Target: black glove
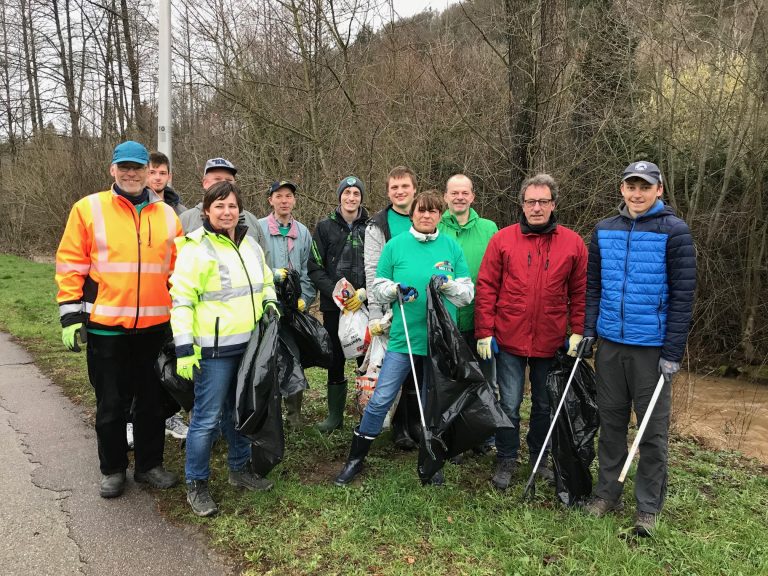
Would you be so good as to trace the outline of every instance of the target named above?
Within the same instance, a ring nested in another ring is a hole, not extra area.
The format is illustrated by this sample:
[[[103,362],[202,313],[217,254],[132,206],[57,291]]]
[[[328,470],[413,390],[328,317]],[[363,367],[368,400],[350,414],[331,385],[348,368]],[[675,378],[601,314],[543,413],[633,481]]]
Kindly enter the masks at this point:
[[[596,338],[589,336],[585,336],[577,346],[576,355],[579,358],[591,358],[593,354],[593,348]]]

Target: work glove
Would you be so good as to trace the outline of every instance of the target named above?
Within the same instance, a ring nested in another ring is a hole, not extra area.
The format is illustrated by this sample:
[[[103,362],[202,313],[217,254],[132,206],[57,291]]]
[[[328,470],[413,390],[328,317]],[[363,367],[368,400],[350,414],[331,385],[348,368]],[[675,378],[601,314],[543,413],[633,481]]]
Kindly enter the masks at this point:
[[[442,274],[440,275],[436,275],[435,277],[437,281],[437,285],[438,289],[442,292],[449,288],[453,280],[446,275]]]
[[[66,348],[75,352],[80,352],[80,347],[78,343],[78,333],[82,342],[85,343],[86,339],[85,331],[82,330],[83,326],[83,323],[75,323],[63,328],[62,331],[62,341]]]
[[[578,347],[581,341],[585,338],[580,334],[572,334],[569,338],[567,342],[567,355],[573,357],[577,357],[578,353]]]
[[[418,298],[418,291],[413,287],[408,286],[405,284],[402,283],[398,284],[394,284],[391,289],[390,295],[395,298],[398,296],[398,292],[402,297],[402,301],[406,303],[414,301]]]
[[[366,290],[363,288],[359,288],[361,289],[356,290],[353,294],[344,300],[344,307],[345,311],[352,312],[359,310],[362,306],[367,297]]]
[[[667,360],[660,357],[658,365],[659,372],[663,375],[666,382],[671,382],[673,377],[680,369],[680,363]]]
[[[499,349],[495,339],[495,337],[486,337],[477,340],[477,352],[481,359],[486,360],[490,360],[494,354],[498,353]]]
[[[286,278],[289,271],[285,268],[274,268],[273,271],[273,278],[275,283],[282,283]]]
[[[384,333],[384,327],[383,323],[381,319],[371,319],[368,324],[369,332],[371,336],[382,336]]]
[[[278,307],[274,301],[267,301],[264,305],[262,314],[262,318],[266,318],[268,322],[275,320],[279,320],[280,316],[281,316]]]
[[[304,300],[301,298],[299,298],[297,302],[297,307],[300,312],[304,312],[306,308],[306,304]]]
[[[176,370],[177,375],[182,378],[190,381],[194,379],[194,368],[200,369],[198,356],[194,355],[178,358],[177,357]]]
[[[582,358],[588,358],[592,357],[592,349],[594,345],[596,338],[594,337],[588,336],[583,338],[578,344],[576,350],[576,356]]]

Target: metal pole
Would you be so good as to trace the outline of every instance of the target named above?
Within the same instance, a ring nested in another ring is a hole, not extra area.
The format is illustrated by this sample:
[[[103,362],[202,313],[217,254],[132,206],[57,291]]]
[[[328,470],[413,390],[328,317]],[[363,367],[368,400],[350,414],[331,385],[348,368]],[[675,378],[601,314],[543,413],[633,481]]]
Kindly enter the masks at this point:
[[[172,165],[172,134],[171,111],[171,45],[172,41],[171,20],[171,0],[159,0],[159,23],[158,27],[159,45],[158,80],[158,119],[157,150],[167,155]]]
[[[661,391],[665,383],[665,376],[662,374],[659,379],[656,386],[632,446],[629,452],[623,468],[618,479],[619,483],[624,483],[627,474],[630,468],[634,456],[638,449],[641,440]]]

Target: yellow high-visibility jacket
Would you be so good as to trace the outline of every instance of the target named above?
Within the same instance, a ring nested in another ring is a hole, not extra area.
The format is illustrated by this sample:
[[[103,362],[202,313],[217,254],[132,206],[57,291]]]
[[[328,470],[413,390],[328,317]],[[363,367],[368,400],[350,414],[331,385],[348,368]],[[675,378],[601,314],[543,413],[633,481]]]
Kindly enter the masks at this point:
[[[245,227],[238,227],[234,243],[228,236],[213,232],[204,225],[177,240],[178,255],[174,272],[170,280],[173,305],[171,312],[171,324],[178,357],[192,356],[196,347],[200,349],[201,356],[207,358],[237,355],[244,351],[251,334],[262,316],[263,306],[267,301],[276,301],[272,271],[266,263],[262,249],[253,237],[245,235]]]
[[[61,322],[64,327],[79,322],[87,322],[88,328],[124,332],[134,332],[169,322],[171,301],[168,289],[168,279],[174,265],[176,253],[174,239],[182,234],[181,225],[173,209],[150,190],[148,204],[139,213],[130,201],[113,190],[88,195],[75,203],[72,209],[56,255],[56,277]]]

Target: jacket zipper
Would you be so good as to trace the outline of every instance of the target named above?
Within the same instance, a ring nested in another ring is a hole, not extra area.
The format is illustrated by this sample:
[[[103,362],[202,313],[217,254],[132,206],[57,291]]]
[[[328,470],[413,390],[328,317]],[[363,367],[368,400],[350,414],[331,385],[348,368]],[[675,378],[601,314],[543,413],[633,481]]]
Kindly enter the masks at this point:
[[[625,315],[625,296],[628,279],[628,264],[630,255],[631,243],[631,235],[635,226],[636,221],[633,220],[627,237],[625,257],[624,268],[624,277],[622,285],[621,302],[621,320],[620,337],[623,341],[624,337]]]
[[[141,213],[137,211],[135,207],[131,204],[131,208],[136,212],[138,223],[136,228],[137,232],[138,263],[137,280],[136,314],[133,329],[137,329],[139,318],[140,301],[141,279],[141,266],[142,262],[141,257],[141,248],[142,244],[140,235],[141,229]]]

